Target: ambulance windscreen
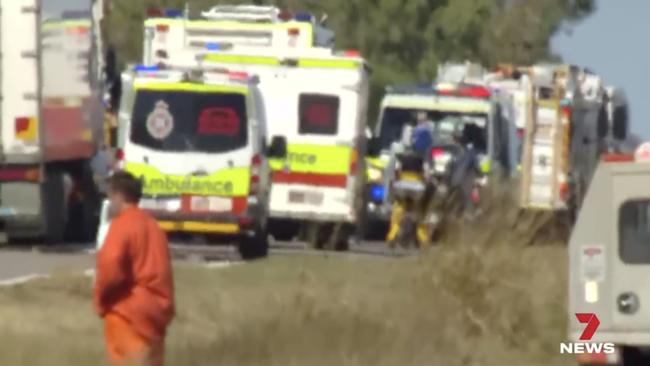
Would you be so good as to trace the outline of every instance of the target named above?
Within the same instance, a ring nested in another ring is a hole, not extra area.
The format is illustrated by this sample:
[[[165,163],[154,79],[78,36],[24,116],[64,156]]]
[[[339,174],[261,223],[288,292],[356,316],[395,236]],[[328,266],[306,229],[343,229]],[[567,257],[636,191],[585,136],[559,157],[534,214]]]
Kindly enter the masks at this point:
[[[331,135],[336,135],[338,131],[340,101],[338,96],[325,95],[319,94],[301,94],[299,100],[299,134],[306,134]]]
[[[231,151],[244,147],[248,143],[246,105],[246,99],[243,94],[233,93],[211,93],[176,91],[139,90],[136,96],[131,124],[131,141],[136,144],[159,151],[178,152],[192,152],[215,153]]]
[[[625,263],[632,264],[650,264],[650,200],[645,199],[643,200],[633,200],[625,202],[619,209],[619,253],[621,258]]]
[[[434,143],[440,143],[447,142],[452,139],[453,131],[467,131],[466,136],[467,142],[472,142],[475,147],[480,150],[486,150],[486,133],[487,115],[483,114],[474,114],[429,110],[425,111],[407,108],[388,107],[384,109],[382,113],[379,137],[382,149],[389,149],[392,143],[400,140],[404,127],[408,125],[415,126],[417,122],[417,114],[421,112],[426,112],[426,120],[430,122],[433,126]]]

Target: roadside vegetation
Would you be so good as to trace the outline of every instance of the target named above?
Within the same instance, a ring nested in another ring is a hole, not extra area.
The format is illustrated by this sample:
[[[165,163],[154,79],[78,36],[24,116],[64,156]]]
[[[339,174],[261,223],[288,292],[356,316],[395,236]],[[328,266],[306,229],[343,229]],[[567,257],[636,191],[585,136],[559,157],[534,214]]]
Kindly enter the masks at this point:
[[[181,265],[176,268],[178,315],[170,330],[167,346],[168,365],[425,365],[429,364],[498,366],[506,364],[547,365],[568,365],[570,360],[559,355],[558,344],[563,340],[565,325],[565,250],[559,246],[531,247],[478,243],[455,247],[441,246],[424,257],[404,259],[332,256],[274,257],[254,264],[238,265],[223,269],[194,268]],[[90,301],[92,280],[82,276],[62,274],[53,278],[0,289],[0,365],[100,365],[103,354],[101,322],[92,313]]]

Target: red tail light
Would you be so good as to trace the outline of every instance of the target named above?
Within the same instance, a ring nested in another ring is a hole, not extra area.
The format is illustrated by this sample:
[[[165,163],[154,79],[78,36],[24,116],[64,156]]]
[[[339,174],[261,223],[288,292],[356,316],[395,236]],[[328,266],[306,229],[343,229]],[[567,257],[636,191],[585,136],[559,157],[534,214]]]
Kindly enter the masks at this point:
[[[253,157],[251,163],[250,191],[249,195],[253,196],[258,194],[259,190],[260,177],[261,171],[262,160],[261,156],[258,154]]]
[[[156,31],[159,32],[168,32],[169,30],[169,25],[161,24],[157,25],[156,26]]]
[[[570,118],[572,113],[572,109],[571,106],[562,106],[562,113],[564,117],[569,118]]]
[[[291,36],[298,36],[300,34],[300,30],[297,28],[292,28],[288,29],[288,35]]]
[[[15,133],[18,134],[22,132],[29,130],[30,118],[26,117],[19,117],[15,119]]]
[[[125,154],[123,149],[117,149],[115,153],[115,159],[118,161],[123,161],[125,158]]]
[[[434,158],[438,157],[444,154],[445,152],[446,151],[442,148],[432,148],[431,151],[431,156]]]

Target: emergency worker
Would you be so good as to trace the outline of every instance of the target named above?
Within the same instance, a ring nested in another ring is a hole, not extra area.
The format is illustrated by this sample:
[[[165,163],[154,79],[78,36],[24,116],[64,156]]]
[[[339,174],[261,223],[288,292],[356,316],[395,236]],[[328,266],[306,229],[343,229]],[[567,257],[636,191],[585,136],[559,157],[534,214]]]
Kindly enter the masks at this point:
[[[97,314],[103,319],[106,345],[109,358],[112,363],[117,365],[128,364],[162,366],[164,356],[164,341],[167,328],[175,314],[174,297],[171,262],[166,235],[150,215],[138,207],[142,189],[140,181],[127,172],[116,172],[109,178],[108,191],[112,221],[103,245],[97,254],[96,275],[94,293],[94,304]]]
[[[451,170],[450,185],[459,195],[461,206],[461,212],[467,216],[474,214],[476,210],[475,203],[476,197],[474,197],[476,183],[481,173],[477,149],[475,148],[476,141],[472,141],[476,138],[472,134],[472,124],[465,123],[462,128],[454,130],[452,137],[455,144],[459,146],[460,150],[454,159]]]
[[[407,125],[404,129],[401,146],[395,146],[391,148],[391,164],[396,164],[399,156],[401,156],[401,171],[417,172],[420,178],[427,187],[424,195],[416,205],[417,213],[416,231],[417,239],[421,246],[428,246],[430,241],[429,229],[427,221],[428,215],[429,202],[433,193],[433,188],[429,183],[427,178],[431,166],[431,149],[434,143],[434,136],[435,126],[434,122],[429,119],[425,111],[419,111],[416,116],[416,125],[413,127]],[[392,246],[399,231],[404,213],[404,207],[398,202],[394,202],[392,208],[389,231],[387,235],[387,240]]]

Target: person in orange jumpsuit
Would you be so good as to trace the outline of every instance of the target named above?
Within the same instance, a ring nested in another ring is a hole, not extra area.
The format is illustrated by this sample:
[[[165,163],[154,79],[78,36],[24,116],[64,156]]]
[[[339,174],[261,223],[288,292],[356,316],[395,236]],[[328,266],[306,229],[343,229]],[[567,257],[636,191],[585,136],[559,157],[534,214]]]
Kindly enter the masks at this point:
[[[166,236],[153,217],[138,207],[142,189],[141,182],[129,173],[116,171],[109,179],[107,191],[112,219],[104,244],[97,253],[94,295],[94,306],[99,316],[103,318],[107,351],[110,361],[115,364],[133,364],[163,366],[164,342],[167,328],[175,314],[173,281],[170,254]]]

